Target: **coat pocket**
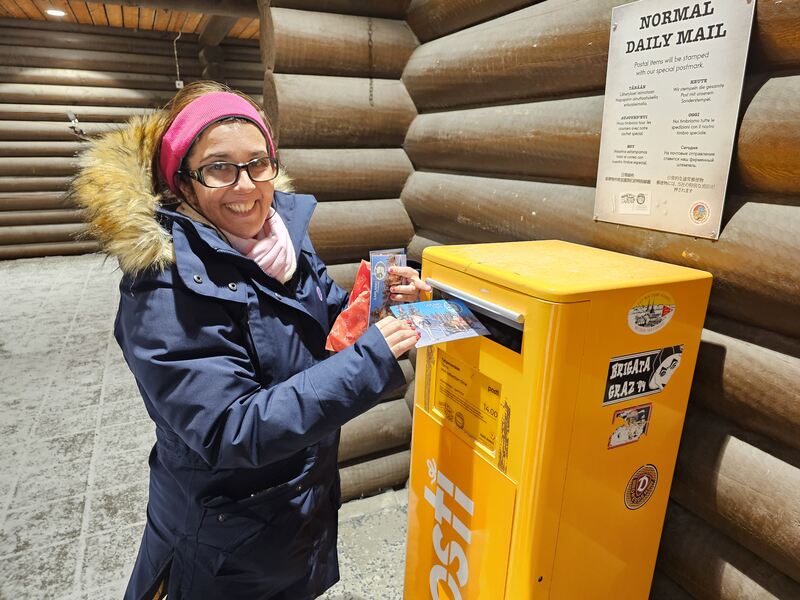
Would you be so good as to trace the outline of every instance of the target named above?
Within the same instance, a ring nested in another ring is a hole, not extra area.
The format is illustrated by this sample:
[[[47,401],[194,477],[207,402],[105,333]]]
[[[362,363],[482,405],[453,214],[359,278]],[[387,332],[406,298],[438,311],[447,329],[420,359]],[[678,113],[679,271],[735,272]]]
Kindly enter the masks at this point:
[[[236,533],[228,536],[224,548],[214,549],[201,546],[198,559],[208,565],[206,586],[219,591],[219,597],[270,597],[307,577],[318,548],[321,531],[326,530],[331,515],[328,485],[316,484],[291,489],[289,493],[268,493],[224,506],[227,511],[218,513],[214,529],[227,527]],[[221,522],[218,515],[225,515]]]

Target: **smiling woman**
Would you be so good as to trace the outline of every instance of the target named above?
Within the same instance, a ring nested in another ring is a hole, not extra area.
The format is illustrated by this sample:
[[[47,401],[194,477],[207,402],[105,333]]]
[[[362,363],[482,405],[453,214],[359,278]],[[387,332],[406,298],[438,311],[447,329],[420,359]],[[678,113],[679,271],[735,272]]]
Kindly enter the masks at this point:
[[[146,528],[125,598],[131,600],[169,598],[306,600],[316,597],[338,580],[336,546],[337,512],[340,501],[337,457],[340,425],[374,406],[382,395],[405,382],[397,358],[413,346],[418,338],[409,324],[388,317],[369,328],[355,344],[331,356],[325,349],[326,338],[349,296],[332,281],[306,233],[316,201],[312,197],[288,192],[289,180],[280,171],[269,125],[259,107],[247,96],[210,81],[184,87],[161,112],[132,120],[125,128],[94,140],[73,183],[73,196],[86,208],[96,234],[124,270],[115,334],[156,427],[157,441],[150,460],[150,490]],[[424,286],[416,273],[409,273],[412,291]]]

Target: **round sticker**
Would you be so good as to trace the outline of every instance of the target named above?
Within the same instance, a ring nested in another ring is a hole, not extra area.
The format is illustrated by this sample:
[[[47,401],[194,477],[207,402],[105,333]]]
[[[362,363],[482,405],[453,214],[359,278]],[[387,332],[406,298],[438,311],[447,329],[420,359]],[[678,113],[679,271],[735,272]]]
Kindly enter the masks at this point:
[[[631,510],[637,510],[647,503],[652,496],[655,490],[658,478],[658,472],[656,467],[651,464],[646,464],[638,469],[631,477],[626,487],[624,500],[627,508]]]
[[[670,294],[660,291],[654,291],[640,297],[628,311],[628,325],[636,334],[647,335],[657,332],[667,325],[675,313],[676,306],[674,300]]]
[[[710,216],[710,208],[708,204],[704,202],[694,202],[690,208],[690,217],[693,223],[701,225],[707,222]]]

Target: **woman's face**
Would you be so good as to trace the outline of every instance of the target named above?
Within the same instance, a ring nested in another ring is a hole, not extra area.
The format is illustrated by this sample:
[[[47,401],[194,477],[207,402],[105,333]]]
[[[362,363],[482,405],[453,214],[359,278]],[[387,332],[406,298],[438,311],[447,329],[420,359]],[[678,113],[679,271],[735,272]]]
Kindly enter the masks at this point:
[[[208,188],[193,179],[189,183],[181,182],[181,188],[187,201],[196,208],[218,228],[244,238],[253,238],[264,224],[272,203],[275,182],[253,182],[243,168],[235,185],[221,188]],[[269,155],[265,139],[258,127],[250,123],[229,121],[215,124],[206,129],[195,143],[187,160],[188,168],[193,171],[215,162],[245,163],[254,159]]]

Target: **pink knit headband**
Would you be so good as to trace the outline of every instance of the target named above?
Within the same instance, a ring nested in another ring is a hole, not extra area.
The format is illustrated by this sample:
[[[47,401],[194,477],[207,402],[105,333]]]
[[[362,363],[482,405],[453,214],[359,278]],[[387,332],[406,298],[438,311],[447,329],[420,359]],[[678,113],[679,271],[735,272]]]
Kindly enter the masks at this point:
[[[268,143],[270,155],[275,157],[275,150],[272,138],[265,123],[258,110],[242,97],[228,92],[212,92],[204,95],[191,102],[179,113],[162,138],[159,157],[159,165],[160,173],[170,190],[177,195],[179,191],[176,175],[184,158],[195,140],[208,126],[222,119],[230,117],[239,117],[249,120],[259,127]]]

